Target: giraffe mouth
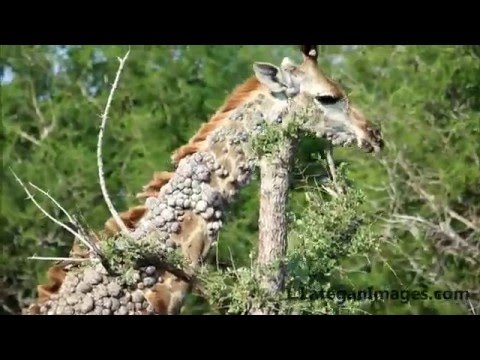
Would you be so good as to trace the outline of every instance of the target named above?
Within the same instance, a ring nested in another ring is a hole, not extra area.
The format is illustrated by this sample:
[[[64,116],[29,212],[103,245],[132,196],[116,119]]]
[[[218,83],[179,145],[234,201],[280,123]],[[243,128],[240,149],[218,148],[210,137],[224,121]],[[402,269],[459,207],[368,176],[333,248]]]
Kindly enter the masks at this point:
[[[371,144],[371,143],[364,141],[362,141],[361,148],[364,152],[369,153],[378,153],[380,150],[381,149],[377,146]]]
[[[378,153],[384,148],[384,143],[381,137],[376,137],[372,139],[358,139],[355,134],[351,133],[342,132],[340,133],[326,133],[325,137],[333,146],[350,147],[357,145],[360,149],[367,153]]]
[[[341,132],[337,132],[335,133],[327,133],[325,136],[326,139],[331,142],[333,146],[338,146],[347,147],[351,146],[355,143],[357,142],[356,136],[355,135],[351,133]]]
[[[385,145],[382,134],[380,130],[375,128],[368,128],[367,131],[367,135],[368,135],[367,139],[362,141],[362,147],[366,152],[370,153],[374,152],[375,153],[379,153],[383,149]]]

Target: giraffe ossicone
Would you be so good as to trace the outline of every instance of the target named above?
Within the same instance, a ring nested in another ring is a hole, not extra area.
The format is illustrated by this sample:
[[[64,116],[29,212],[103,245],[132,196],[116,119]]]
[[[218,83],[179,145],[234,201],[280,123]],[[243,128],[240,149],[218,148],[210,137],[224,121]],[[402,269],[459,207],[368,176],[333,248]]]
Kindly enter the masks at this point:
[[[250,182],[258,164],[258,155],[251,146],[253,140],[266,126],[288,127],[290,122],[298,121],[296,129],[330,140],[336,145],[355,145],[367,151],[380,151],[383,146],[382,134],[366,118],[360,110],[351,104],[340,85],[324,75],[317,65],[317,47],[303,46],[303,63],[297,65],[286,57],[279,67],[266,63],[253,63],[254,75],[235,89],[222,106],[200,130],[171,156],[176,170],[169,172],[157,172],[137,197],[145,199],[144,203],[121,214],[135,241],[141,246],[154,240],[160,250],[169,253],[178,251],[193,269],[200,266],[214,244],[223,225],[224,216],[239,190]],[[191,290],[192,284],[169,271],[153,265],[141,266],[133,270],[128,288],[118,283],[118,279],[109,275],[99,263],[91,270],[72,271],[54,265],[49,272],[49,284],[39,286],[39,301],[31,307],[29,313],[56,314],[175,314],[180,312],[186,294]],[[106,222],[105,233],[115,237],[119,232],[116,223],[111,219]]]

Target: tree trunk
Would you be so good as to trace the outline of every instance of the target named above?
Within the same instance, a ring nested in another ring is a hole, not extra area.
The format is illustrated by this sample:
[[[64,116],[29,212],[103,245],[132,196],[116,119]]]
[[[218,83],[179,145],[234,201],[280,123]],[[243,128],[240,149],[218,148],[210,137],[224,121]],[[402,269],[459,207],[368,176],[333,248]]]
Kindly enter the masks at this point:
[[[262,158],[260,162],[260,171],[261,175],[260,194],[259,233],[259,248],[257,261],[260,269],[271,265],[278,264],[274,271],[267,276],[261,275],[261,284],[269,293],[274,294],[283,291],[286,273],[285,265],[279,260],[286,255],[287,247],[287,205],[290,173],[296,141],[292,139],[287,141],[278,152],[267,157]],[[266,314],[265,310],[259,309],[253,309],[250,314]]]

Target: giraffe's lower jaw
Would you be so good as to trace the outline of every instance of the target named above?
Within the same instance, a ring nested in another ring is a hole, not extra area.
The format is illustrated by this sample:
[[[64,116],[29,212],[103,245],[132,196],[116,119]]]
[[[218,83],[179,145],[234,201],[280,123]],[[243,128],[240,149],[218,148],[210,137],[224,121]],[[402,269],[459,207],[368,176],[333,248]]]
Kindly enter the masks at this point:
[[[363,139],[358,139],[355,135],[351,134],[343,133],[337,133],[335,134],[326,134],[325,137],[328,141],[330,141],[333,146],[350,147],[356,144],[358,148],[362,150],[367,153],[376,153],[380,152],[383,147],[383,142],[376,144]]]
[[[340,133],[337,133],[333,134],[326,134],[325,137],[328,141],[330,141],[333,146],[338,146],[347,147],[352,145],[357,142],[357,141],[356,137],[352,134]]]
[[[361,149],[365,151],[367,153],[378,152],[374,149],[376,148],[367,142],[362,142],[361,147]]]
[[[377,154],[378,153],[383,149],[384,145],[383,140],[375,141],[376,142],[371,142],[364,140],[362,140],[361,143],[360,148],[366,152],[367,153],[373,153]]]

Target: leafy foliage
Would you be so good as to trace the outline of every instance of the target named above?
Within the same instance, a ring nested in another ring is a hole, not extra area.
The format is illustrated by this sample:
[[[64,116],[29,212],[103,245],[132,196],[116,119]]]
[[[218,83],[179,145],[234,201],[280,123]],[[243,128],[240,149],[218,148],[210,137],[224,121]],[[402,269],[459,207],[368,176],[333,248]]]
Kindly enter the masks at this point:
[[[344,270],[342,262],[345,258],[361,257],[378,248],[380,239],[370,228],[372,221],[360,210],[364,200],[363,192],[351,187],[346,194],[329,199],[327,194],[317,185],[305,192],[306,206],[301,214],[291,214],[292,221],[289,236],[289,242],[296,245],[292,246],[283,262],[287,269],[287,279],[284,292],[273,296],[259,286],[258,277],[274,269],[259,269],[255,263],[248,266],[217,271],[213,268],[205,272],[202,277],[208,291],[210,300],[221,312],[243,314],[256,307],[267,308],[279,314],[326,314],[355,313],[361,311],[360,307],[365,302],[355,299],[337,298],[331,299],[326,295],[329,291],[339,293],[345,290],[340,286],[342,274]],[[339,173],[338,182],[344,181],[343,173]]]
[[[122,235],[123,236],[107,237],[102,238],[99,243],[104,265],[112,274],[116,274],[125,284],[130,285],[136,284],[136,280],[133,276],[143,264],[152,265],[152,259],[155,259],[156,263],[163,262],[174,268],[181,269],[186,266],[184,260],[179,253],[172,251],[166,251],[158,240],[155,235],[145,238],[140,242],[130,237]]]

